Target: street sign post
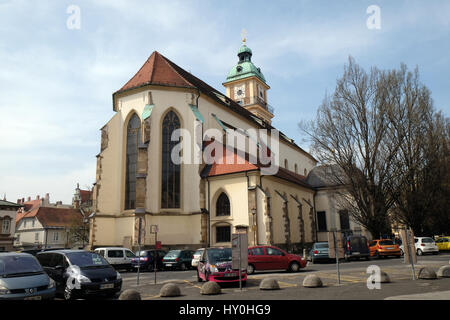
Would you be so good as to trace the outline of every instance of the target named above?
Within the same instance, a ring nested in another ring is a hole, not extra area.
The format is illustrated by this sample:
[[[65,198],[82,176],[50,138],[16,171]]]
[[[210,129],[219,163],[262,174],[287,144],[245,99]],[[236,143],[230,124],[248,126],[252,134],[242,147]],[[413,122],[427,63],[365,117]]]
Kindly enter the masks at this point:
[[[248,262],[248,235],[245,233],[237,233],[232,235],[232,269],[239,269],[239,280],[240,290],[242,290],[242,281],[241,274],[243,269],[247,270]]]
[[[141,247],[142,228],[143,221],[143,217],[139,217],[138,222],[138,258],[137,256],[138,262],[137,281],[137,285],[139,285],[140,271],[140,265]]]
[[[158,255],[156,249],[158,249],[158,245],[159,243],[159,248],[161,247],[161,243],[157,241],[157,234],[159,230],[158,225],[151,225],[150,228],[150,232],[151,234],[155,234],[155,249],[153,258],[154,262],[154,284],[156,284],[156,277],[157,261],[157,257]]]
[[[339,259],[345,258],[344,257],[344,251],[342,245],[342,236],[341,232],[337,230],[333,230],[333,231],[328,232],[328,237],[329,257],[331,258],[335,258],[336,260],[337,275],[338,285],[340,285],[340,272]]]

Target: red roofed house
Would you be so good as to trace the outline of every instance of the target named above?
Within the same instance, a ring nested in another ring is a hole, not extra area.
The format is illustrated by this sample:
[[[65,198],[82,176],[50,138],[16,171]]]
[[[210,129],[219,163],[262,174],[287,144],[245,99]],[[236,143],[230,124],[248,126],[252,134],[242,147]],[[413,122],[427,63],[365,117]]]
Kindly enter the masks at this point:
[[[138,218],[143,218],[142,247],[151,247],[156,239],[150,232],[150,225],[158,225],[158,238],[164,246],[179,247],[231,246],[231,234],[235,232],[237,226],[247,226],[249,245],[272,244],[292,250],[299,250],[309,243],[326,238],[326,233],[318,233],[315,200],[316,188],[308,183],[307,176],[317,164],[317,160],[293,141],[270,125],[275,111],[268,103],[267,93],[270,88],[261,70],[252,63],[252,51],[244,43],[238,52],[238,62],[229,72],[224,83],[225,93],[221,93],[156,51],[152,54],[132,78],[112,95],[113,116],[101,129],[101,145],[97,160],[96,180],[93,192],[93,213],[90,220],[90,244],[92,248],[103,246],[121,246],[136,248],[138,244]],[[339,227],[337,215],[332,210],[324,224],[326,229]],[[206,161],[204,156],[213,154],[214,162]],[[292,121],[299,122],[301,114],[295,113]],[[183,161],[173,160],[181,153]],[[236,137],[226,135],[231,129]],[[219,150],[226,151],[221,158]],[[321,229],[325,221],[321,218]]]
[[[84,217],[80,209],[74,209],[67,205],[62,205],[61,201],[54,204],[49,203],[49,194],[46,194],[45,198],[40,198],[38,195],[34,201],[29,197],[27,202],[22,199],[18,200],[19,205],[24,206],[17,213],[16,222],[15,239],[15,247],[25,249],[48,248],[70,248],[83,245],[77,241],[74,243],[71,235],[72,229],[76,226],[82,226]]]

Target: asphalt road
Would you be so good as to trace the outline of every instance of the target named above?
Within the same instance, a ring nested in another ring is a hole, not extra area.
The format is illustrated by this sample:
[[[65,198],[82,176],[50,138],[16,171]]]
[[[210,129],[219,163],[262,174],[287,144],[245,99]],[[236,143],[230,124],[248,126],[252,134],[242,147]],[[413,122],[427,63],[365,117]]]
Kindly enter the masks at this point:
[[[340,263],[340,284],[338,284],[336,263],[328,263],[308,264],[306,268],[297,273],[290,273],[285,271],[265,272],[258,272],[248,277],[247,285],[241,292],[238,285],[222,285],[222,294],[217,296],[202,296],[199,290],[202,284],[197,282],[196,270],[180,271],[163,271],[157,272],[156,285],[154,281],[154,273],[145,272],[140,274],[140,282],[137,286],[137,273],[122,273],[123,283],[123,290],[130,289],[135,289],[140,292],[143,299],[160,299],[159,290],[165,283],[172,282],[179,284],[183,296],[174,299],[211,299],[216,300],[225,299],[229,300],[262,299],[272,300],[277,299],[287,300],[294,299],[382,299],[393,296],[434,291],[450,290],[450,278],[427,281],[423,280],[412,281],[412,270],[410,265],[405,265],[402,258],[381,258],[368,261],[353,261]],[[389,274],[392,283],[383,285],[381,290],[369,290],[366,285],[368,276],[367,267],[375,265]],[[418,257],[418,263],[415,270],[417,275],[421,267],[428,266],[436,271],[440,266],[449,264],[450,253],[442,253],[436,256],[432,255]],[[309,274],[315,274],[319,276],[324,284],[324,288],[316,289],[303,288],[302,284],[303,280]],[[281,290],[273,291],[259,291],[259,284],[261,280],[268,277],[274,278],[278,280]]]

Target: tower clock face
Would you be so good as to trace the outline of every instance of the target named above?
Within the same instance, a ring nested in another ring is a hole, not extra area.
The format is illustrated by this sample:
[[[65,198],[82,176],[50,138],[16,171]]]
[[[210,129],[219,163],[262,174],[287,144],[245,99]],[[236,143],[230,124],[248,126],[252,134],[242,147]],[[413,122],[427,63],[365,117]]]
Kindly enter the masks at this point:
[[[239,98],[244,98],[245,96],[245,85],[241,85],[243,86],[238,86],[234,88],[234,91],[235,97],[241,99]]]

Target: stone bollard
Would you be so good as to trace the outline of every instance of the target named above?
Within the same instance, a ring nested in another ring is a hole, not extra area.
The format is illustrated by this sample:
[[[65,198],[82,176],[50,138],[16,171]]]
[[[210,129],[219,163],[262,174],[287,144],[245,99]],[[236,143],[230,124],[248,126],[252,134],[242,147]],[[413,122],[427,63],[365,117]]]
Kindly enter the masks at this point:
[[[419,279],[424,279],[428,280],[437,279],[437,275],[436,274],[432,269],[425,267],[421,269],[420,270],[418,276]]]
[[[446,265],[441,267],[440,267],[437,273],[438,278],[439,277],[443,277],[448,278],[450,277],[450,265]]]
[[[380,283],[391,283],[390,278],[386,272],[382,271],[380,273]]]
[[[217,295],[221,293],[221,289],[220,285],[215,282],[209,281],[202,285],[202,287],[200,293],[203,295]]]
[[[309,288],[322,287],[322,284],[323,286],[321,279],[316,275],[313,274],[311,275],[306,276],[303,282],[303,286]]]
[[[141,300],[141,296],[139,292],[133,289],[127,289],[121,293],[118,299],[119,300]]]
[[[164,285],[163,286],[160,291],[160,297],[176,297],[181,295],[181,293],[180,289],[176,284],[172,283],[168,283]]]
[[[261,291],[262,290],[279,290],[280,288],[277,280],[273,278],[264,278],[260,283],[259,287]]]

